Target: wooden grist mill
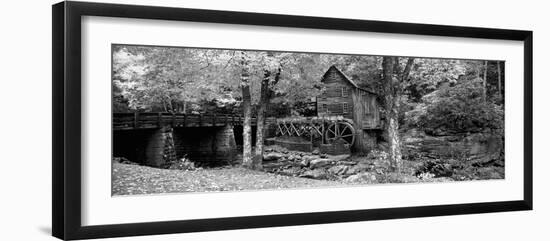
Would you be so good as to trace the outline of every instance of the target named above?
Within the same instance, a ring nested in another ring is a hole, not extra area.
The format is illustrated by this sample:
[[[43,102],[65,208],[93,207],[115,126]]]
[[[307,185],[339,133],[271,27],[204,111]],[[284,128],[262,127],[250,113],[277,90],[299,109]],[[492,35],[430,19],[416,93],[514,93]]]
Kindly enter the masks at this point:
[[[384,124],[381,119],[377,94],[369,88],[359,86],[336,67],[332,65],[323,76],[321,81],[326,89],[316,99],[317,117],[297,117],[277,119],[276,124],[276,134],[275,143],[293,150],[308,151],[318,148],[322,153],[335,154],[343,154],[352,152],[367,152],[375,148],[377,138],[380,134]]]

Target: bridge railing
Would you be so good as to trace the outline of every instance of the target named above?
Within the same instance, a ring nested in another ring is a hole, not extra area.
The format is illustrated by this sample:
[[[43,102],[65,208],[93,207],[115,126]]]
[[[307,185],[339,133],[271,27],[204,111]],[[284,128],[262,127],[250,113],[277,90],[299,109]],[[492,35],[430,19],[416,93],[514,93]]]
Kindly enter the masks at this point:
[[[140,113],[137,112],[133,113],[113,113],[112,120],[112,124],[115,129],[126,129],[149,128],[158,128],[163,126],[182,127],[200,127],[234,125],[242,125],[244,118],[240,115],[218,114],[214,113],[198,114],[167,113],[165,112],[150,112]],[[252,117],[251,122],[255,126],[256,118]]]

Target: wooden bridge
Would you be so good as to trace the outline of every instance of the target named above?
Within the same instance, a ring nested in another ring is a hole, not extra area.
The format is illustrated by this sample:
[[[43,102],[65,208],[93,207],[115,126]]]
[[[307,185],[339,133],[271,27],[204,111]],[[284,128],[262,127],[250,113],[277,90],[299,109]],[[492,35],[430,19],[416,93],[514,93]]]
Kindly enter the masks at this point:
[[[149,112],[145,113],[136,113],[113,113],[112,120],[112,125],[114,130],[148,129],[154,129],[169,126],[174,128],[181,127],[221,127],[231,125],[239,126],[243,124],[244,119],[241,115],[215,114],[193,114],[171,113],[161,113],[163,112],[153,113]],[[256,117],[251,117],[251,125],[256,126]]]
[[[244,117],[239,115],[219,114],[191,114],[154,112],[140,113],[112,113],[113,139],[113,157],[124,157],[149,166],[163,166],[179,158],[188,157],[198,160],[214,162],[222,160],[226,161],[233,159],[238,150],[238,145],[242,143],[242,134]],[[267,118],[265,124],[275,123],[275,118]],[[251,124],[255,129],[256,123],[256,117],[251,117]],[[253,143],[256,135],[252,135]]]

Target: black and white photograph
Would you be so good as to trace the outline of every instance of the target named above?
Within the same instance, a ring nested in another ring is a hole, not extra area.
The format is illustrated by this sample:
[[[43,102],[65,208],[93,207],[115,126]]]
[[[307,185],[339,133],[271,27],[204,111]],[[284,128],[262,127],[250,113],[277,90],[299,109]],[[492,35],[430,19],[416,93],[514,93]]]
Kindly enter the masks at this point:
[[[485,1],[467,0],[446,3],[435,0],[338,1],[168,0],[26,0],[7,2],[2,9],[2,116],[2,199],[0,207],[0,240],[48,240],[269,241],[400,240],[404,241],[527,240],[548,240],[550,165],[548,158],[550,84],[546,70],[550,64],[550,20],[545,1]]]
[[[350,185],[409,184],[421,185],[437,182],[459,182],[505,179],[504,126],[505,62],[501,60],[340,54],[335,53],[287,52],[280,51],[136,45],[112,43],[112,149],[111,192],[113,196],[174,193],[238,191],[345,187]]]

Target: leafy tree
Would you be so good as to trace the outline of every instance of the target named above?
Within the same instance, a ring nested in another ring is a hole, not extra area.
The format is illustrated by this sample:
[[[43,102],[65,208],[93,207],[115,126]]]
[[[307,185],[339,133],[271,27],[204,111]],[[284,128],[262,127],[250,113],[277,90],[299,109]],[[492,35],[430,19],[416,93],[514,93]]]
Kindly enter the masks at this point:
[[[436,90],[447,82],[449,85],[456,84],[460,77],[466,73],[467,67],[465,63],[461,60],[438,59],[424,58],[417,58],[415,65],[410,74],[410,78],[406,85],[404,94],[408,95],[410,100],[414,102],[421,102],[422,97]]]
[[[399,134],[399,124],[398,120],[400,107],[400,97],[403,91],[404,82],[408,80],[415,59],[411,57],[402,59],[406,60],[406,64],[402,66],[399,57],[388,56],[384,56],[382,64],[383,68],[385,104],[386,114],[386,129],[388,134],[389,150],[389,158],[391,167],[399,172],[402,167],[402,163],[401,142]]]
[[[113,83],[112,85],[113,99],[112,111],[115,112],[130,112],[129,103],[127,99],[124,96],[121,89],[117,85]]]
[[[116,47],[113,56],[114,81],[124,90],[125,96],[130,101],[130,108],[137,110],[152,110],[159,109],[166,112],[186,112],[186,103],[199,101],[203,99],[212,99],[219,98],[225,94],[220,88],[218,70],[220,62],[228,62],[228,55],[223,51],[182,48],[145,47],[133,46]],[[183,103],[183,108],[179,108],[178,103]]]

